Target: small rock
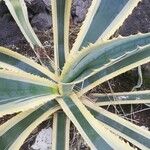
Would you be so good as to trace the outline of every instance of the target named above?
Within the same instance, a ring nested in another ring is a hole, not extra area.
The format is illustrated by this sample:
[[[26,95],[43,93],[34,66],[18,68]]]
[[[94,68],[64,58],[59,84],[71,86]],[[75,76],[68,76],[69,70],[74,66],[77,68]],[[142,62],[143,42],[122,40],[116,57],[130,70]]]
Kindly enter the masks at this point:
[[[5,14],[9,13],[9,11],[7,7],[8,6],[6,6],[4,1],[1,1],[0,4],[0,17],[1,17]]]
[[[0,45],[10,45],[18,43],[23,37],[23,36],[20,31],[18,27],[15,22],[10,20],[10,16],[9,15],[5,15],[2,17],[0,17],[0,37],[1,35],[0,40]]]
[[[31,147],[32,149],[37,150],[50,150],[51,148],[51,143],[52,139],[51,141],[52,133],[52,129],[50,128],[46,129],[42,129],[38,134],[36,138],[35,142]]]
[[[74,0],[72,6],[72,10],[71,14],[75,24],[82,22],[84,20],[89,7],[91,4],[91,0]]]
[[[31,4],[33,0],[25,0],[25,2]]]
[[[26,0],[27,6],[29,11],[35,14],[42,13],[40,12],[50,11],[50,1],[48,0]]]
[[[51,0],[43,0],[43,1],[47,7],[47,9],[50,9],[51,5]]]
[[[52,24],[52,19],[50,15],[46,13],[40,13],[36,15],[35,15],[31,21],[31,24],[39,30],[46,30],[50,28]]]

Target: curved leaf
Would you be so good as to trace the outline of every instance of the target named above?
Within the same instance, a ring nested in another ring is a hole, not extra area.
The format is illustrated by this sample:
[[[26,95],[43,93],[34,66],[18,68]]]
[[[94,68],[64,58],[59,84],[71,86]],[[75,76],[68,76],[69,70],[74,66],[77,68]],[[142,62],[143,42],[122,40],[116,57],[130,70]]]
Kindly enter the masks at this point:
[[[91,76],[85,80],[84,79],[84,83],[82,87],[83,88],[80,92],[79,95],[81,95],[86,92],[100,84],[105,82],[106,81],[115,77],[123,73],[139,66],[146,63],[150,62],[150,46],[145,46],[134,52],[135,53],[128,54],[124,57],[109,66],[98,72],[96,71],[97,73]]]
[[[5,149],[19,149],[25,140],[35,127],[39,125],[42,121],[46,120],[49,116],[55,112],[60,109],[60,108],[55,101],[51,101],[47,103],[36,109],[25,112],[23,112],[14,117],[5,123],[1,126],[0,127],[0,149],[4,150]]]
[[[52,138],[53,136],[52,141],[52,150],[69,150],[69,144],[70,128],[70,121],[66,115],[61,111],[58,111],[60,112],[56,112],[54,115],[53,120],[53,133]]]
[[[75,80],[78,81],[78,79],[80,75],[82,79],[91,74],[89,73],[95,72],[95,73],[113,64],[118,61],[122,58],[136,51],[138,52],[138,50],[147,45],[150,43],[150,33],[146,33],[148,34],[140,34],[127,37],[123,38],[119,38],[103,43],[92,44],[80,52],[72,52],[69,56],[69,58],[66,63],[63,69],[63,71],[61,75],[61,81],[65,83],[68,83]]]
[[[9,70],[0,70],[0,115],[4,113],[2,112],[9,112],[9,110],[11,114],[10,108],[12,107],[13,110],[20,111],[20,109],[16,107],[19,105],[22,108],[27,107],[25,104],[28,104],[29,109],[30,108],[35,107],[35,105],[39,105],[38,99],[40,99],[43,97],[45,97],[44,98],[43,102],[41,99],[40,103],[41,104],[48,100],[51,96],[49,95],[52,95],[52,98],[58,96],[58,93],[57,86],[49,80],[33,75],[32,75],[28,73],[11,71]],[[34,102],[35,104],[33,105],[33,100],[38,100]],[[29,105],[29,101],[32,104],[32,105]],[[49,97],[47,97],[48,94]],[[46,96],[46,100],[45,99]]]
[[[51,1],[52,9],[53,26],[54,40],[54,52],[56,68],[56,71],[59,75],[60,71],[60,70],[57,69],[62,69],[63,66],[66,58],[69,53],[69,26],[70,16],[71,4],[72,0],[53,0]]]
[[[92,96],[95,100],[96,98],[96,104],[97,106],[112,105],[129,104],[145,104],[150,103],[150,90],[145,90],[147,91],[143,91],[127,92],[118,93],[100,94],[96,93],[92,94]]]
[[[128,149],[132,149],[130,146],[126,145],[123,141],[119,139],[119,137],[113,134],[108,130],[94,118],[91,114],[81,102],[75,94],[73,94],[69,96],[71,97],[65,96],[64,95],[63,99],[57,99],[58,104],[59,103],[63,110],[69,118],[74,124],[83,137],[84,139],[90,147],[90,148],[95,150],[96,149],[106,150],[107,149],[122,149],[125,147]]]
[[[78,51],[80,47],[86,46],[90,43],[95,43],[96,41],[100,41],[101,39],[106,40],[110,38],[115,32],[123,23],[128,16],[132,13],[132,11],[137,5],[140,0],[93,0],[91,5],[89,9],[80,31],[75,42],[73,46],[72,51]]]
[[[106,110],[100,107],[98,107],[94,104],[92,103],[88,100],[84,101],[84,104],[91,109],[91,111],[100,122],[101,122],[108,128],[113,132],[129,141],[133,144],[141,149],[143,149],[148,150],[150,147],[150,132],[134,124],[129,121],[126,120],[121,117]]]
[[[20,29],[23,34],[28,42],[29,42],[31,47],[34,49],[34,46],[38,45],[38,46],[42,47],[42,44],[41,43],[34,32],[29,22],[27,8],[25,3],[24,0],[4,0],[6,5],[10,12]]]
[[[30,59],[18,53],[12,51],[6,48],[2,47],[0,47],[0,62],[2,62],[6,64],[11,65],[24,71],[33,74],[48,78],[52,79],[54,81],[58,81],[58,78],[51,72],[46,68],[42,66]]]

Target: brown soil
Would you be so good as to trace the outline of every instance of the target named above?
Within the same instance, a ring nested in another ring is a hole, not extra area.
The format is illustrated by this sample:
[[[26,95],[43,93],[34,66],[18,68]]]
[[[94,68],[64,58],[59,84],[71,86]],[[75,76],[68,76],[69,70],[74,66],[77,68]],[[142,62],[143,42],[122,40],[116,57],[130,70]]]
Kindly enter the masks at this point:
[[[10,119],[18,114],[19,113],[14,113],[16,114],[8,114],[2,117],[0,117],[0,125],[4,124],[4,123]]]

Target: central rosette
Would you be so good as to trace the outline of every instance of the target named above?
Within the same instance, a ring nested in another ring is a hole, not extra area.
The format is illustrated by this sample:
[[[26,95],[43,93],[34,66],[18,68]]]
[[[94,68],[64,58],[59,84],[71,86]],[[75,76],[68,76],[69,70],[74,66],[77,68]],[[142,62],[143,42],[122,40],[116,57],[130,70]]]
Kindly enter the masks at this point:
[[[60,95],[65,96],[66,96],[70,95],[73,91],[73,89],[74,85],[70,83],[59,83],[58,86]]]

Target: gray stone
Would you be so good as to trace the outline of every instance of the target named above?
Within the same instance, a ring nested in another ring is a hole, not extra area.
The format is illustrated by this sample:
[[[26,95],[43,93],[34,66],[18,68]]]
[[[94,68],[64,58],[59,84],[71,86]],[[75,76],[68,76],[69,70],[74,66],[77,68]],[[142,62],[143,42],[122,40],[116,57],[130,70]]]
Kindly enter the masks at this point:
[[[27,4],[29,9],[31,9],[34,13],[38,13],[46,11],[50,11],[50,0],[25,0]]]
[[[51,0],[42,0],[47,6],[51,6],[50,5]],[[31,4],[33,1],[37,1],[35,0],[26,0],[24,1]]]
[[[36,15],[35,15],[31,21],[31,24],[39,30],[46,30],[50,28],[52,24],[52,20],[50,15],[46,13],[40,13]]]
[[[28,2],[26,3],[32,4],[30,3],[34,0],[25,0],[25,2]]]
[[[84,20],[89,7],[91,5],[91,1],[93,0],[73,0],[72,10],[71,14],[74,22],[76,24],[82,22]]]
[[[1,1],[0,4],[0,17],[1,17],[5,14],[9,13],[9,11],[7,7],[8,6],[6,6],[4,1]]]
[[[24,37],[23,36],[20,31],[18,27],[15,22],[10,20],[10,18],[9,20],[10,16],[5,15],[2,17],[0,17],[0,45],[12,45],[17,43],[21,41],[20,40]]]
[[[51,0],[43,0],[43,1],[47,7],[50,7],[51,3]]]

